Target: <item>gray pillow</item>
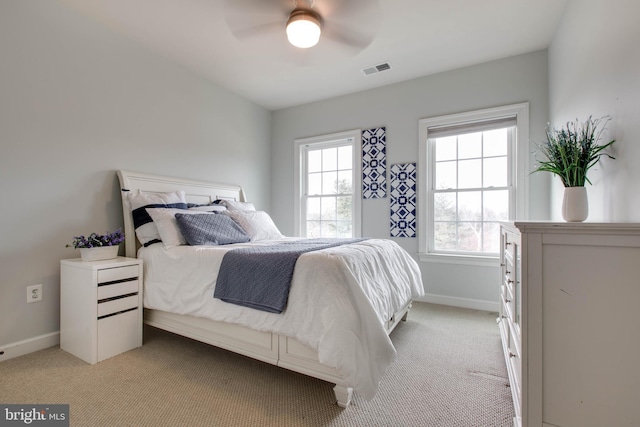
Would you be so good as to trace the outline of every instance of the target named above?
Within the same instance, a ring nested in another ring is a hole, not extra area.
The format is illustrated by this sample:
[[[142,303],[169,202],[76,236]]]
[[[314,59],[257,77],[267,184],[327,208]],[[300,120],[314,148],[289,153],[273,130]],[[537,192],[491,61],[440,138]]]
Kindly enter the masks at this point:
[[[182,234],[189,245],[222,245],[234,243],[242,243],[249,242],[250,238],[239,225],[234,222],[230,217],[220,214],[186,214],[176,213],[175,217],[179,228]]]

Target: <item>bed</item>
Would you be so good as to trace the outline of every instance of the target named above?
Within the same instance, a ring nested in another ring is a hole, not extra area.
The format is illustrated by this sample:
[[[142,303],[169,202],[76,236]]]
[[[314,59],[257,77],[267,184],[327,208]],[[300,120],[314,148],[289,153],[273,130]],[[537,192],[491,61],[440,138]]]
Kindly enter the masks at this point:
[[[297,239],[289,237],[223,245],[165,247],[162,242],[143,247],[136,236],[133,217],[127,194],[134,192],[153,195],[182,191],[190,206],[207,206],[219,200],[247,203],[243,190],[240,186],[169,177],[120,170],[117,174],[122,188],[126,256],[144,259],[144,320],[146,324],[335,384],[334,391],[338,406],[345,408],[349,405],[354,391],[368,399],[374,396],[380,379],[396,354],[388,335],[401,320],[406,320],[413,299],[423,294],[420,272],[415,261],[393,241],[382,239],[365,239],[300,255],[296,263],[286,308],[282,313],[268,312],[225,302],[213,297],[217,274],[225,254],[234,249],[289,243]]]

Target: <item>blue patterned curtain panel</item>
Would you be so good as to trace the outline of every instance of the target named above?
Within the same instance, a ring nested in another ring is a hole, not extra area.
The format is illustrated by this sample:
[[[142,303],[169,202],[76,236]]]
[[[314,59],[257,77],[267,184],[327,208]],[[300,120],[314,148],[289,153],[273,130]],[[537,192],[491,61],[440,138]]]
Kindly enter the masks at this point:
[[[363,131],[362,136],[362,181],[363,189],[362,193],[364,199],[381,198],[386,198],[386,131],[384,126]]]
[[[416,237],[416,163],[409,163],[405,164],[395,164],[390,167],[390,233],[391,237]]]

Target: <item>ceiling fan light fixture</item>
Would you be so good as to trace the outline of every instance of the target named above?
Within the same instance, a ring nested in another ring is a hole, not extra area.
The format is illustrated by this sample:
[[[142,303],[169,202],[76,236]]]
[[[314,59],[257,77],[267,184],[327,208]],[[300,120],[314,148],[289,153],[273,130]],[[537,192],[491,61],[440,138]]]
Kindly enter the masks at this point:
[[[286,32],[289,42],[294,46],[301,48],[309,48],[315,46],[319,40],[321,32],[321,25],[319,15],[312,11],[304,9],[297,9],[292,12],[286,25]]]

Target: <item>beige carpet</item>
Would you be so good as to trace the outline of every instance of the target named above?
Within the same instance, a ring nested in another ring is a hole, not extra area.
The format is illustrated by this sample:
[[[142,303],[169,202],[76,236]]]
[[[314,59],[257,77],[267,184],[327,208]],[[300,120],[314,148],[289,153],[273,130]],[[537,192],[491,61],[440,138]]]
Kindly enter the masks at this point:
[[[388,368],[375,398],[369,402],[355,394],[351,406],[344,411],[334,403],[333,385],[149,327],[145,327],[145,345],[92,366],[55,347],[0,363],[0,403],[70,403],[71,426],[396,426],[512,426],[513,407],[494,314],[416,302],[407,322],[401,322],[391,336],[398,353],[396,361]]]

